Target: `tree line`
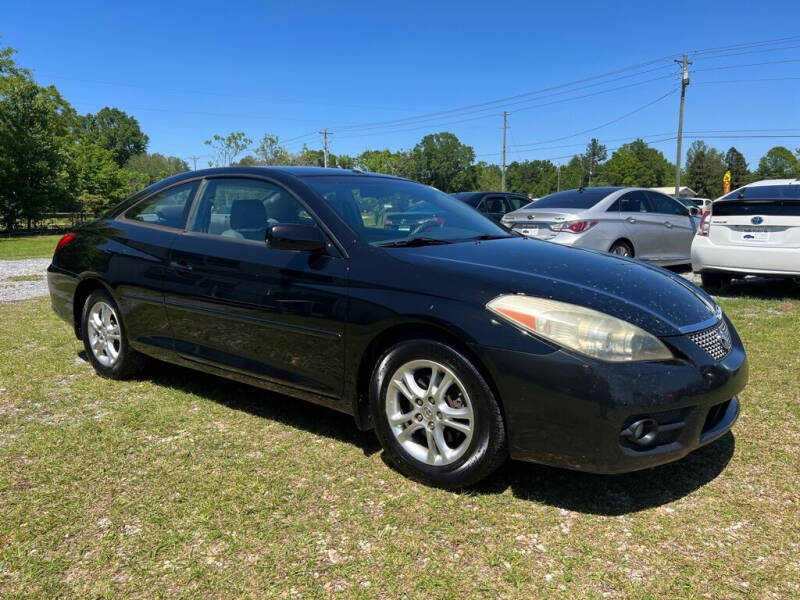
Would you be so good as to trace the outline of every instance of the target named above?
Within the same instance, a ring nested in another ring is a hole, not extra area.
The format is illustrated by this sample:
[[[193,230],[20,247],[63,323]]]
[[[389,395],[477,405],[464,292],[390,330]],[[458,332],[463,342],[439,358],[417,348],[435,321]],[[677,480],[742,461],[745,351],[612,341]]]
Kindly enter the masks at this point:
[[[144,134],[135,118],[118,109],[106,107],[94,114],[81,115],[64,99],[55,87],[37,85],[29,71],[18,66],[14,59],[14,48],[0,48],[0,226],[8,231],[21,227],[33,228],[45,214],[55,212],[78,212],[96,216],[134,192],[169,175],[188,170],[188,165],[181,158],[146,153],[149,137]]]
[[[45,213],[74,211],[96,216],[131,194],[167,176],[189,170],[182,158],[147,152],[149,140],[134,117],[109,106],[93,114],[79,115],[53,86],[38,86],[29,71],[14,62],[14,48],[0,48],[0,225],[7,230],[35,226]],[[609,155],[608,148],[593,137],[583,153],[574,155],[566,164],[557,165],[550,160],[512,161],[506,168],[506,190],[537,198],[560,189],[605,185],[654,187],[674,185],[675,167],[660,151],[639,138],[616,149]],[[390,174],[410,178],[448,192],[471,190],[498,190],[501,185],[501,166],[476,159],[475,150],[448,131],[425,135],[411,150],[367,149],[357,155],[328,154],[328,166]],[[771,149],[761,158],[756,169],[751,171],[744,156],[733,146],[723,153],[700,140],[691,143],[681,181],[703,197],[715,198],[721,195],[723,174],[730,170],[733,189],[756,179],[800,177],[800,148],[795,153],[781,145]],[[324,165],[324,152],[304,146],[298,152],[289,152],[274,134],[264,134],[257,144],[242,131],[215,135],[205,142],[213,154],[209,166]]]

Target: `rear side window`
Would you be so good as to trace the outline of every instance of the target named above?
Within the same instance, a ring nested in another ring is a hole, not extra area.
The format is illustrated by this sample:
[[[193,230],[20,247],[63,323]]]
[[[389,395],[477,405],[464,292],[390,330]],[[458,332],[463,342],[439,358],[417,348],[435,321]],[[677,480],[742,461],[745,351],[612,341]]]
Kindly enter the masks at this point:
[[[648,192],[647,194],[653,207],[654,212],[662,214],[675,215],[687,215],[687,208],[675,200],[662,194],[652,192]]]
[[[714,203],[712,209],[714,216],[745,216],[749,215],[786,216],[800,216],[800,199],[796,200],[792,199],[778,199],[774,200],[721,200]]]
[[[619,203],[619,211],[622,212],[647,213],[652,211],[646,195],[644,191],[639,190],[629,192],[620,197],[617,202]]]
[[[589,188],[581,190],[579,189],[568,190],[551,194],[542,198],[535,202],[534,208],[589,209],[615,190],[606,188]]]
[[[507,201],[509,205],[510,210],[513,211],[521,209],[525,205],[529,204],[529,199],[526,197],[512,196],[508,196]]]
[[[496,196],[486,197],[480,207],[480,211],[486,213],[503,213],[507,212],[505,204],[504,198]]]
[[[184,228],[194,194],[198,186],[198,182],[192,182],[187,184],[176,186],[152,196],[131,208],[125,214],[126,218],[140,221],[146,223],[179,229]]]

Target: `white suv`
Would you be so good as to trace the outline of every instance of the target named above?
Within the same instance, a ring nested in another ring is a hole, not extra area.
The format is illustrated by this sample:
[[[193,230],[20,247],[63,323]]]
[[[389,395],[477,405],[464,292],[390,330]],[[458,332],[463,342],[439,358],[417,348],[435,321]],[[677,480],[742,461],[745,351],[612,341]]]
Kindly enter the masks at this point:
[[[691,247],[692,268],[700,274],[704,285],[711,287],[725,286],[733,278],[750,274],[771,277],[800,277],[800,179],[761,180],[744,186],[713,202],[710,212],[704,215]]]

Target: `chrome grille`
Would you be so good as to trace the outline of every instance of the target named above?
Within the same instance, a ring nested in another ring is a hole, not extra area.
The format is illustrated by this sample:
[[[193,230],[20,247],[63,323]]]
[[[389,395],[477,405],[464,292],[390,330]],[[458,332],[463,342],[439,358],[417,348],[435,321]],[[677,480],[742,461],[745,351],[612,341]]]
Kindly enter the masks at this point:
[[[719,324],[708,329],[690,334],[689,337],[697,346],[708,354],[715,360],[722,360],[730,351],[732,343],[729,329],[723,320]]]

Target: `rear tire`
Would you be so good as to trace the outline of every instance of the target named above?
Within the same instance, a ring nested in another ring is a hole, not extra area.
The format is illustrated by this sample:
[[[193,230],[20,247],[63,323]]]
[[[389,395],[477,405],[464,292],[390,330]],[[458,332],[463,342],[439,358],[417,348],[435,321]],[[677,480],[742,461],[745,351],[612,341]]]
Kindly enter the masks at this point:
[[[399,343],[387,350],[379,360],[372,375],[369,398],[371,414],[377,436],[385,452],[385,458],[399,471],[409,477],[429,485],[450,489],[469,487],[489,475],[507,460],[507,444],[504,423],[500,409],[489,386],[480,373],[462,354],[440,342],[424,339],[418,339]]]
[[[733,278],[732,276],[726,273],[714,272],[704,272],[700,274],[703,288],[710,291],[723,291],[728,288]]]
[[[609,250],[610,253],[625,257],[629,257],[630,258],[634,257],[634,252],[631,246],[627,242],[623,241],[616,241]]]
[[[142,370],[146,362],[146,357],[132,349],[128,342],[125,328],[120,315],[120,310],[108,292],[99,289],[92,292],[87,298],[83,307],[81,321],[81,330],[85,351],[89,360],[97,373],[101,376],[113,379],[126,379]]]

